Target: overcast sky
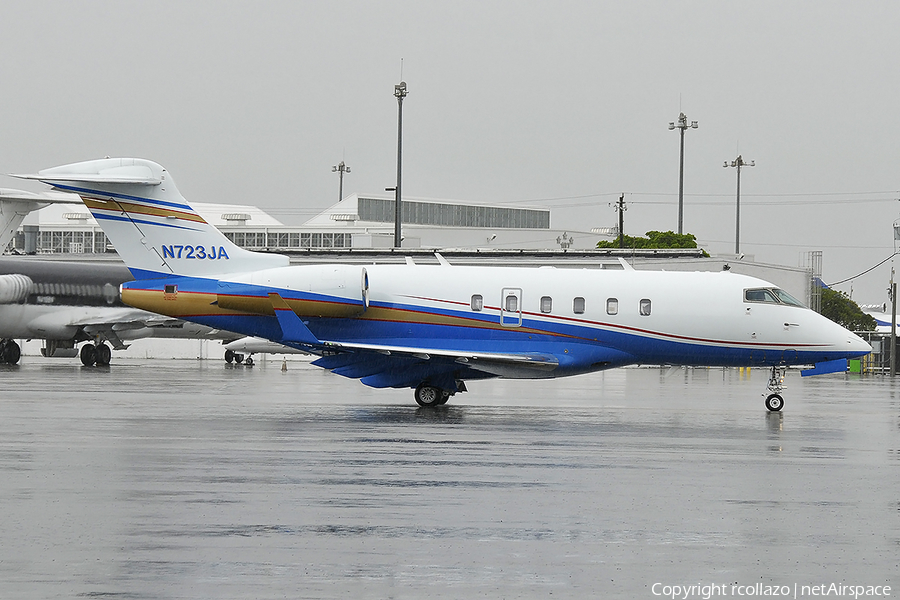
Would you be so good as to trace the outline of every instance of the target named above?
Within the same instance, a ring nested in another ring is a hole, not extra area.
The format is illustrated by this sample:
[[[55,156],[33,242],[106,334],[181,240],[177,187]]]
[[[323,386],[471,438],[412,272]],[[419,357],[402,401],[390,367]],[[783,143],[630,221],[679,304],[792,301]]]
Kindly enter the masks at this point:
[[[679,133],[666,127],[683,111],[700,126],[685,133],[685,229],[712,253],[734,252],[735,169],[722,166],[740,154],[757,165],[742,171],[742,251],[761,261],[797,266],[801,252],[824,250],[824,279],[830,283],[864,271],[893,253],[892,223],[900,216],[900,67],[900,3],[895,1],[597,2],[384,1],[374,2],[228,2],[224,1],[48,2],[4,2],[0,31],[0,173],[20,173],[103,156],[138,156],[164,164],[188,200],[259,205],[287,224],[299,224],[338,199],[338,177],[331,169],[342,159],[350,166],[343,192],[378,192],[395,183],[397,107],[392,88],[403,76],[410,92],[404,103],[403,196],[551,207],[554,227],[580,231],[616,223],[611,204],[623,191],[629,204],[624,227],[629,235],[677,228]],[[852,283],[857,302],[885,302],[891,262]],[[42,186],[2,177],[0,186],[39,190]]]

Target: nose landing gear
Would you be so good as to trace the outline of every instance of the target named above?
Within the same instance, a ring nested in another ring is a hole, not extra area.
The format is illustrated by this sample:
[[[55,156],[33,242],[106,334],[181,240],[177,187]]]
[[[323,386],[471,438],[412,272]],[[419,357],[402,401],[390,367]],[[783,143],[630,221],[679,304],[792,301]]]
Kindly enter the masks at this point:
[[[766,388],[770,392],[765,401],[765,405],[768,411],[777,412],[781,411],[784,405],[784,400],[781,393],[785,388],[784,383],[784,379],[786,370],[785,367],[772,366],[772,371]]]

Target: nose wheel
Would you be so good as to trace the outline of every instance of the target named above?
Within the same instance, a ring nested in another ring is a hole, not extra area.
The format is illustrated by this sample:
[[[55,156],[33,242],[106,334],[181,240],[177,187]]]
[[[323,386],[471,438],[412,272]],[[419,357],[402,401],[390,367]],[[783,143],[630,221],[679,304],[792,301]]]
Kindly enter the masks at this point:
[[[777,412],[781,411],[784,405],[784,400],[781,393],[785,388],[784,381],[786,369],[783,367],[772,366],[772,371],[767,386],[768,394],[765,400],[766,409],[771,412]]]
[[[767,410],[774,412],[780,412],[784,404],[784,401],[781,395],[777,394],[771,394],[766,398],[765,403]]]

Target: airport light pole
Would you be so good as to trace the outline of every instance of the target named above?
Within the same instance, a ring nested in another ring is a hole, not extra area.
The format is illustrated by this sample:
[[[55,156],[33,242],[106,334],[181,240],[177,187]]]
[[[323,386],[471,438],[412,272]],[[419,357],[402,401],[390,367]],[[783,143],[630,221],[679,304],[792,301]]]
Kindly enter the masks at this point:
[[[350,167],[345,165],[344,161],[341,161],[340,163],[332,168],[332,172],[339,172],[339,201],[343,200],[342,189],[342,182],[344,173],[350,173]]]
[[[624,193],[622,193],[614,209],[618,212],[618,238],[619,248],[624,248],[624,213],[627,209],[624,200]]]
[[[669,123],[669,130],[680,129],[680,152],[679,175],[679,191],[678,214],[678,234],[683,234],[683,178],[684,156],[684,135],[687,128],[698,129],[698,121],[691,121],[689,125],[686,116],[683,112],[681,112],[678,121]]]
[[[736,159],[730,162],[726,161],[722,167],[735,167],[737,171],[736,202],[736,223],[735,246],[735,253],[737,256],[740,252],[739,248],[740,246],[740,180],[742,167],[751,167],[755,166],[755,161],[745,162],[740,154]]]
[[[397,173],[395,195],[395,216],[394,247],[397,248],[401,247],[402,238],[401,235],[401,184],[402,162],[402,108],[403,100],[407,94],[407,86],[405,82],[401,81],[395,88],[394,94],[398,101],[398,133],[397,156]]]
[[[892,378],[896,375],[896,360],[897,338],[896,334],[897,304],[897,283],[893,281],[893,272],[890,288],[892,305],[891,320],[892,325],[891,329],[890,348],[890,364],[889,373]]]

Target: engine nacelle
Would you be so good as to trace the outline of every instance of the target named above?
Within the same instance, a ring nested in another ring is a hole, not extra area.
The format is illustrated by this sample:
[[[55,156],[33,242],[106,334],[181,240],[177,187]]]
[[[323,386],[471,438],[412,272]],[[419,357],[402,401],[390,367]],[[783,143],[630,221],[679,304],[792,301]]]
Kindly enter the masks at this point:
[[[365,268],[360,266],[332,265],[302,265],[264,270],[217,282],[217,305],[222,308],[263,315],[275,315],[268,293],[279,293],[298,316],[315,317],[357,317],[368,309],[368,276]]]
[[[25,301],[33,286],[33,282],[28,276],[20,274],[6,274],[0,276],[0,304],[8,304],[19,303]]]

